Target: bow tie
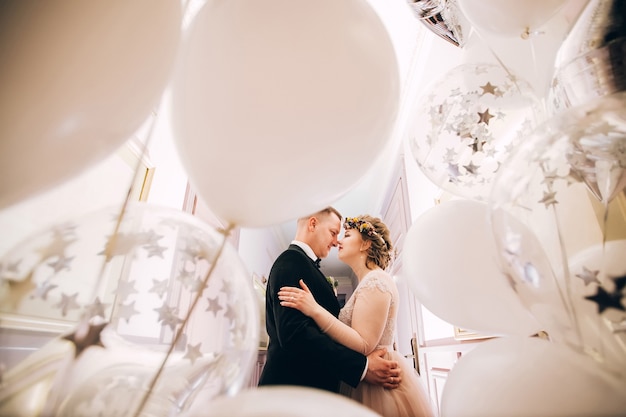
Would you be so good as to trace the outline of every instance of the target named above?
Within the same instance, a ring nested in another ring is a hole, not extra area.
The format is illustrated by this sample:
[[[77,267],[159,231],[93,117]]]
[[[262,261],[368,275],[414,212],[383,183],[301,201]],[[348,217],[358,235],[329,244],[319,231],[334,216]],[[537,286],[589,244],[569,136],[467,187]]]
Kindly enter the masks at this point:
[[[314,261],[315,266],[318,268],[320,268],[320,264],[321,260],[322,259],[318,258]]]

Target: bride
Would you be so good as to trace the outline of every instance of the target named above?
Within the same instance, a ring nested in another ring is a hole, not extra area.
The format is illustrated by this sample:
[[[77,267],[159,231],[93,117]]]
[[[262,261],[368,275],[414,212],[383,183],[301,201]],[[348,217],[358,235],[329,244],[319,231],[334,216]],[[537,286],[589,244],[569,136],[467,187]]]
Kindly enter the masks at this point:
[[[365,355],[381,347],[387,348],[387,359],[396,360],[402,368],[403,377],[398,388],[391,390],[362,381],[356,389],[342,383],[341,393],[367,406],[385,417],[433,417],[434,413],[428,396],[424,389],[417,373],[392,346],[398,307],[398,290],[391,276],[385,270],[392,259],[393,250],[387,226],[378,218],[367,215],[346,218],[344,225],[344,237],[338,243],[338,258],[351,267],[359,282],[357,287],[340,312],[339,320],[317,303],[302,280],[299,282],[302,288],[286,287],[281,288],[278,294],[283,306],[297,309],[314,320],[321,330],[338,342]]]

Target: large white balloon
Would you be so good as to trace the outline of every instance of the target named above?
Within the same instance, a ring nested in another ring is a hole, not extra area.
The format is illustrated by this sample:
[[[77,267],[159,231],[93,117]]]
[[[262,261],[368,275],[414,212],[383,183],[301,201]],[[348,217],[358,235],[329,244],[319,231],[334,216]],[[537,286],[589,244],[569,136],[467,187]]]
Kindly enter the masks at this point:
[[[226,221],[243,226],[263,226],[276,224],[307,214],[335,201],[355,185],[373,163],[389,141],[398,111],[400,82],[396,57],[388,32],[367,0],[334,1],[274,0],[262,2],[230,0],[207,2],[197,15],[189,34],[175,79],[173,91],[173,120],[177,146],[194,187],[214,213]]]
[[[222,397],[214,399],[209,403],[201,402],[189,412],[183,414],[179,417],[314,417],[335,415],[345,417],[381,417],[377,413],[361,404],[344,396],[312,388],[292,386],[267,386],[244,391],[233,397]]]
[[[586,356],[545,340],[534,338],[507,337],[484,342],[464,356],[457,362],[447,378],[442,397],[441,417],[498,417],[521,416],[554,417],[621,416],[626,408],[626,381],[616,378],[600,369],[595,362]]]
[[[568,0],[527,0],[523,1],[513,0],[457,0],[462,12],[473,26],[496,36],[524,36],[531,32],[536,30],[553,17],[565,4]]]
[[[0,200],[0,207],[4,207],[58,184],[112,153],[140,127],[157,103],[171,71],[180,38],[181,6],[177,1],[154,2],[150,0],[131,1],[80,2],[65,0],[39,3],[19,0],[0,2],[0,54],[2,58],[2,70],[0,74]]]
[[[488,208],[486,204],[470,200],[452,200],[434,207],[417,218],[407,233],[402,254],[404,275],[411,289],[424,306],[442,319],[463,328],[481,332],[502,335],[530,335],[538,332],[542,328],[522,304],[508,283],[507,279],[498,266],[495,242],[488,220]]]
[[[464,0],[462,3],[469,16],[473,18],[477,25],[472,30],[463,49],[465,62],[497,62],[512,74],[530,84],[539,100],[544,100],[551,91],[557,53],[568,33],[576,21],[582,7],[589,0],[569,0],[561,7],[558,2],[546,1],[539,7],[533,6],[531,1],[486,1]],[[503,14],[503,17],[487,18],[488,27],[477,21],[476,8],[486,7],[482,13]],[[533,19],[527,20],[529,27],[523,27],[523,20],[529,16],[519,12],[518,7],[533,14],[540,14],[541,20]],[[491,27],[497,27],[501,33],[511,31],[510,36],[498,36]],[[558,13],[552,15],[541,8],[559,8]],[[545,21],[538,26],[532,21],[539,22],[545,18]],[[518,21],[515,25],[510,20]],[[472,10],[467,10],[471,6]]]

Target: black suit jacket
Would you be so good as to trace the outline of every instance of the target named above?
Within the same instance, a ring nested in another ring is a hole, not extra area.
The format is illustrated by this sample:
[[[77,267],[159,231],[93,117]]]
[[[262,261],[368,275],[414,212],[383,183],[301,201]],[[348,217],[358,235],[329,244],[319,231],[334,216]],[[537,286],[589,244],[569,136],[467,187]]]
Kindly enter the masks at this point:
[[[338,392],[340,379],[355,388],[358,384],[366,365],[366,357],[361,354],[335,342],[322,332],[314,321],[295,309],[281,306],[277,293],[282,286],[292,286],[299,287],[299,279],[303,279],[319,304],[337,317],[340,307],[333,290],[323,274],[301,248],[293,244],[277,258],[271,269],[266,290],[266,328],[269,338],[266,362],[259,381],[259,385],[298,385]]]

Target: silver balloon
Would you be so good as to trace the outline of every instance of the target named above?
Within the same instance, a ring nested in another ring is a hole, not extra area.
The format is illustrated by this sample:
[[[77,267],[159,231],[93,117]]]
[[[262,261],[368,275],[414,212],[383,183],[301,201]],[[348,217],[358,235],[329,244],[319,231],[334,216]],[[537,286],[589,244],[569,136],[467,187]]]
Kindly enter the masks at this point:
[[[464,41],[462,27],[459,21],[460,14],[455,0],[408,0],[408,2],[414,12],[415,15],[427,28],[438,36],[458,47],[463,47]]]
[[[555,76],[553,80],[552,102],[553,110],[556,111],[584,104],[595,98],[606,96],[624,91],[626,86],[626,2],[619,0],[591,0],[582,12],[557,54]]]

